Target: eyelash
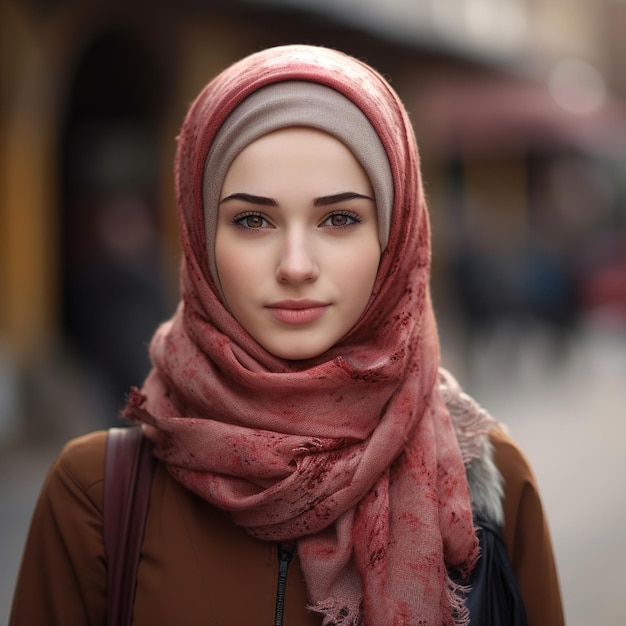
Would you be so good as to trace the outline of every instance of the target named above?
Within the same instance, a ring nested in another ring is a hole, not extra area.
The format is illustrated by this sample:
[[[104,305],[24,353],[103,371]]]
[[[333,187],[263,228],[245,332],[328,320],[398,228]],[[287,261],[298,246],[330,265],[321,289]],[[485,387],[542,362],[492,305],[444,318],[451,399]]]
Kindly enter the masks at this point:
[[[336,225],[329,224],[330,227],[337,229],[347,228],[357,223],[361,223],[362,219],[358,214],[348,211],[337,211],[325,216],[325,217],[320,224],[323,225],[333,218],[339,216],[348,218],[351,221],[343,225],[336,226]],[[248,218],[253,217],[261,219],[266,224],[271,224],[262,214],[251,211],[236,216],[232,221],[233,224],[240,227],[245,230],[250,230],[257,231],[268,227],[264,225],[258,227],[246,226],[244,221]]]

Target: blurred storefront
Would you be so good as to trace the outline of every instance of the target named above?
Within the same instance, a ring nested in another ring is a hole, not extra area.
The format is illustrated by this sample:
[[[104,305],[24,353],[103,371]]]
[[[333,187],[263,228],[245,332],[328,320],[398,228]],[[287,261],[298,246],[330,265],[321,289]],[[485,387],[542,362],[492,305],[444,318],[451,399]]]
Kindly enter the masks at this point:
[[[0,351],[3,381],[20,380],[15,402],[2,391],[0,427],[17,411],[34,422],[44,405],[51,423],[94,403],[75,399],[86,394],[84,379],[95,380],[102,414],[113,414],[129,384],[139,384],[148,367],[145,345],[156,323],[169,314],[175,301],[178,254],[172,172],[175,137],[188,104],[209,79],[232,61],[266,46],[297,42],[327,45],[361,57],[389,77],[409,108],[420,144],[435,236],[435,298],[444,314],[469,327],[491,325],[501,317],[521,312],[542,316],[559,329],[568,326],[582,305],[598,301],[598,279],[605,290],[624,258],[626,138],[623,104],[626,82],[615,56],[622,47],[618,25],[626,20],[626,5],[609,0],[553,0],[539,3],[522,0],[377,0],[182,1],[131,2],[119,0],[5,0],[0,6]],[[68,383],[70,400],[58,391],[66,382],[63,367],[82,375],[82,384]]]

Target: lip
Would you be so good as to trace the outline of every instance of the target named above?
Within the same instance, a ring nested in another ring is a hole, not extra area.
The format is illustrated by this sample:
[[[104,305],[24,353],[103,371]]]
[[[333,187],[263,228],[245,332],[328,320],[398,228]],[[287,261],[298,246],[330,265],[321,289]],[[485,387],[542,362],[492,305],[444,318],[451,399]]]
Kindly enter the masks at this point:
[[[311,323],[322,316],[329,305],[329,303],[312,300],[303,299],[301,300],[285,300],[274,303],[266,307],[273,316],[279,321],[288,324],[298,325]]]

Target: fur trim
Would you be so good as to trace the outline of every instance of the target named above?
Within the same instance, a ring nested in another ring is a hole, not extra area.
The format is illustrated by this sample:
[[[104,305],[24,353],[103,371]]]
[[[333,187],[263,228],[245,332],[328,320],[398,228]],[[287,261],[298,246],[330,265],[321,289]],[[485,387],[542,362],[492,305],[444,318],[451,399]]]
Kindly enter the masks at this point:
[[[479,517],[491,522],[499,527],[503,526],[504,520],[503,502],[504,492],[503,478],[493,459],[493,445],[487,435],[483,442],[483,455],[479,458],[475,459],[466,466],[466,471],[473,513],[475,519]]]

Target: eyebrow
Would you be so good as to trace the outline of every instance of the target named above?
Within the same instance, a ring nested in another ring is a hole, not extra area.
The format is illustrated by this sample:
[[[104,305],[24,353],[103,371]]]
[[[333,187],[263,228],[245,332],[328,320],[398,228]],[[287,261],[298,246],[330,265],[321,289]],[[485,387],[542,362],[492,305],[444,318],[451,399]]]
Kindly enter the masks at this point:
[[[313,204],[316,207],[329,205],[346,201],[356,199],[363,199],[374,200],[369,196],[365,195],[354,192],[344,192],[336,194],[315,198]]]
[[[361,199],[374,200],[369,196],[353,192],[342,192],[335,194],[315,198],[313,202],[313,206],[317,207],[330,205],[355,199]],[[264,206],[278,206],[277,201],[271,198],[240,192],[224,197],[219,204],[233,200],[240,200],[254,204]]]
[[[246,193],[234,193],[222,199],[219,204],[229,201],[234,200],[242,200],[254,204],[265,206],[279,206],[275,199],[250,194]]]

